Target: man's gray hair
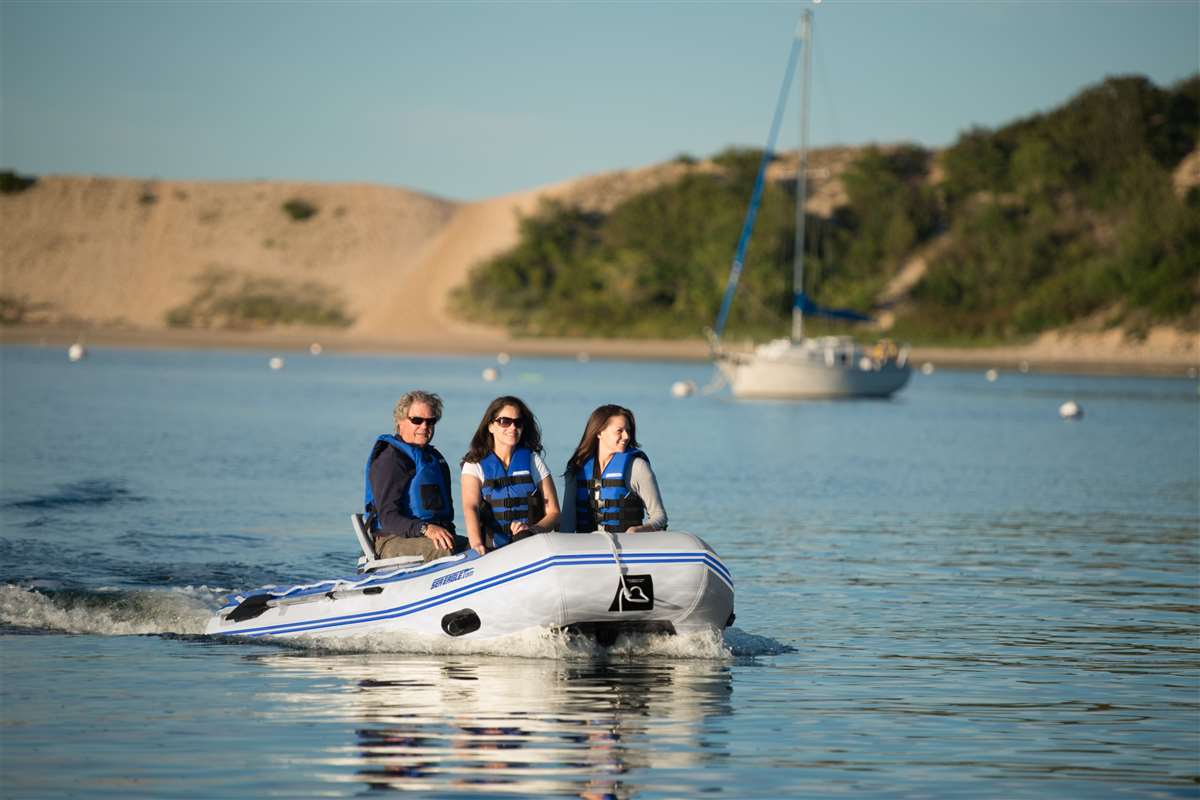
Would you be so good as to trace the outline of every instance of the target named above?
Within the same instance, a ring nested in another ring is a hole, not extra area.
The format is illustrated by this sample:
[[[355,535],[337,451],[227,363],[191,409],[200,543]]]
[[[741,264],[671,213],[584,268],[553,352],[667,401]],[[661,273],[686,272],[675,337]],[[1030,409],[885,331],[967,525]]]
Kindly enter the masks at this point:
[[[433,410],[435,416],[440,419],[443,412],[442,400],[437,394],[419,390],[413,390],[403,395],[397,403],[394,409],[394,422],[398,425],[401,420],[408,417],[410,408],[417,403],[423,403],[429,405]]]

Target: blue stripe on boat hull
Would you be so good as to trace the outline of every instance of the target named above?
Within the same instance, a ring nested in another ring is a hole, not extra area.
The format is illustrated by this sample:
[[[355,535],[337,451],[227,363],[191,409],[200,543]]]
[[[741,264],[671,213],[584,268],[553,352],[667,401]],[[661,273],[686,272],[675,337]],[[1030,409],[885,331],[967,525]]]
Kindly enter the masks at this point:
[[[418,613],[509,582],[527,577],[552,567],[594,566],[615,563],[611,554],[585,554],[581,555],[556,555],[430,598],[425,598],[392,608],[314,620],[229,631],[227,635],[246,636],[251,637],[294,634],[324,629],[368,624]],[[732,579],[727,569],[714,555],[708,552],[687,553],[640,553],[623,556],[621,560],[623,564],[658,564],[691,563],[703,564],[732,591]]]

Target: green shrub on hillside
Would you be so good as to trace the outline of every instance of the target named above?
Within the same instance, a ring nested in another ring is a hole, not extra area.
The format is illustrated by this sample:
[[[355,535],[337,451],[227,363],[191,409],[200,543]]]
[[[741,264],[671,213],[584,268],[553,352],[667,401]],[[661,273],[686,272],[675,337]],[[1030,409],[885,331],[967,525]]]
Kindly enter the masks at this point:
[[[293,221],[304,221],[311,218],[317,214],[319,209],[313,204],[306,200],[299,198],[292,198],[282,204],[282,209]]]
[[[0,294],[0,325],[14,325],[34,321],[45,321],[33,319],[36,316],[50,310],[53,306],[48,303],[31,301],[27,295]]]
[[[169,326],[238,329],[294,324],[317,326],[346,327],[354,321],[345,312],[338,292],[331,287],[314,282],[295,283],[276,278],[240,275],[229,269],[211,267],[192,279],[199,289],[190,301],[167,312],[166,321]]]
[[[848,284],[876,283],[893,275],[913,249],[927,240],[941,225],[940,211],[935,196],[926,183],[931,154],[922,148],[907,146],[887,153],[869,147],[851,164],[842,177],[850,202],[835,215],[834,244],[840,254],[836,263],[837,269],[821,283],[825,295],[841,295],[848,291],[832,281]]]
[[[756,175],[761,163],[764,151],[760,149],[745,147],[729,147],[713,156],[711,160],[715,164],[743,177],[746,172],[752,177]],[[771,154],[770,161],[777,160],[777,155]]]
[[[476,267],[469,282],[454,296],[458,309],[467,316],[503,323],[522,334],[625,336],[690,336],[711,324],[721,297],[754,175],[739,171],[724,175],[687,175],[677,183],[635,196],[604,215],[550,202],[520,222],[520,242],[514,249]],[[780,321],[790,305],[790,290],[775,268],[748,270],[741,289],[747,301],[735,306],[730,326],[763,328]],[[747,254],[747,263],[774,262],[791,257],[790,204],[780,187],[768,186],[756,233]]]
[[[1173,193],[1170,173],[1195,145],[1200,121],[1200,80],[1197,76],[1169,90],[1158,89],[1143,78],[1114,78],[1087,90],[1058,110],[1009,125],[992,134],[978,129],[965,135],[942,157],[947,176],[947,216],[952,219],[952,244],[933,263],[914,294],[919,306],[909,323],[940,336],[974,335],[999,337],[1036,333],[1111,309],[1114,324],[1137,319],[1180,321],[1192,314],[1200,301],[1200,213]]]
[[[22,176],[12,170],[0,170],[0,193],[7,194],[13,194],[22,192],[34,185],[37,181],[37,178],[33,176]]]

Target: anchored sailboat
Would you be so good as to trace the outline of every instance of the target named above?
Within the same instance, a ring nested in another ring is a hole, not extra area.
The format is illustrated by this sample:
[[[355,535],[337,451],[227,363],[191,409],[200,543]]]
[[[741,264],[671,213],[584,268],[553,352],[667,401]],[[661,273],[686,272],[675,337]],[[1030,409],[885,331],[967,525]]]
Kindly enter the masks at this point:
[[[805,205],[807,194],[808,113],[811,65],[812,11],[804,10],[794,38],[767,145],[759,169],[743,228],[737,245],[724,298],[711,337],[714,361],[731,385],[734,396],[743,397],[815,398],[820,397],[888,397],[906,384],[911,374],[906,352],[889,343],[878,345],[869,352],[848,336],[804,337],[804,313],[861,321],[869,319],[855,311],[821,308],[805,295],[803,282],[804,268]],[[803,63],[801,87],[799,163],[796,180],[797,199],[793,289],[792,329],[790,338],[777,339],[747,352],[732,352],[723,348],[720,340],[744,264],[744,259],[762,196],[767,166],[771,160],[797,61],[802,53]]]

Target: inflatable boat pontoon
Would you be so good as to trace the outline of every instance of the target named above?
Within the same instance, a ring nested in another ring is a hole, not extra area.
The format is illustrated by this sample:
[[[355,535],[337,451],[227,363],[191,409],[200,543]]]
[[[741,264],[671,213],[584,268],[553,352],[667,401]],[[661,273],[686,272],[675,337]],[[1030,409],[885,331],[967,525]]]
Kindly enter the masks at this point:
[[[205,629],[208,634],[254,637],[340,637],[399,632],[444,638],[489,639],[536,628],[565,629],[591,634],[607,645],[620,632],[690,633],[706,630],[720,631],[733,622],[733,581],[727,568],[705,542],[690,533],[550,533],[533,535],[482,556],[472,551],[423,564],[408,558],[377,560],[357,514],[353,522],[365,553],[356,576],[288,587],[269,586],[230,596]]]

